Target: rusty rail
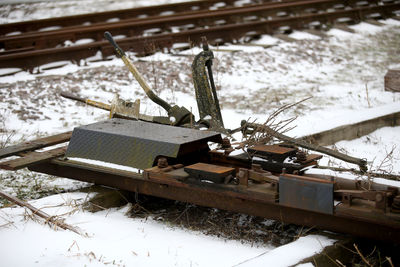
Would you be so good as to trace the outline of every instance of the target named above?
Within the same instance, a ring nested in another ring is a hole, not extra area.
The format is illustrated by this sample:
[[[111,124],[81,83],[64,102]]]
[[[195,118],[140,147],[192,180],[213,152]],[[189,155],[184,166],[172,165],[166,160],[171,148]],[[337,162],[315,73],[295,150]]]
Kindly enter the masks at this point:
[[[183,30],[189,25],[195,28],[211,27],[217,25],[239,23],[246,22],[246,20],[258,20],[262,18],[279,17],[280,11],[283,16],[296,16],[303,13],[315,12],[317,9],[325,11],[329,9],[334,10],[337,5],[344,2],[340,0],[305,0],[307,1],[285,2],[269,2],[257,5],[242,7],[235,7],[212,11],[208,10],[192,11],[165,16],[153,16],[145,18],[132,18],[112,23],[108,22],[85,26],[81,25],[72,27],[65,27],[59,30],[47,31],[46,32],[40,31],[17,35],[0,37],[0,47],[6,50],[0,54],[5,53],[9,54],[22,49],[29,50],[35,50],[49,48],[61,45],[68,40],[74,42],[81,39],[88,38],[98,41],[102,40],[103,33],[110,30],[114,35],[137,36],[146,34],[146,30],[157,29],[163,33],[171,32],[173,27],[177,27]],[[349,7],[355,7],[356,3],[348,2]]]
[[[227,24],[206,28],[198,28],[177,32],[156,34],[148,36],[136,36],[124,38],[118,40],[120,45],[124,50],[135,52],[140,55],[144,55],[152,53],[159,49],[167,48],[170,49],[174,43],[187,43],[188,41],[194,44],[200,44],[202,36],[206,36],[209,41],[213,44],[236,41],[245,36],[251,36],[263,34],[271,34],[279,31],[284,26],[294,29],[299,29],[310,28],[316,21],[329,27],[335,24],[339,20],[343,18],[357,22],[379,13],[381,17],[387,17],[394,16],[396,10],[400,10],[400,3],[390,3],[383,5],[363,6],[350,9],[339,10],[337,9],[314,13],[306,14],[298,12],[296,16],[282,17],[275,17],[267,20],[249,21],[237,23],[235,22],[227,22]],[[33,51],[24,51],[20,53],[12,53],[0,55],[0,68],[6,68],[15,67],[33,71],[33,67],[56,61],[71,60],[78,63],[83,59],[93,56],[100,50],[104,59],[112,54],[112,48],[106,41],[97,41],[87,44],[68,47],[50,48]],[[208,12],[207,19],[220,13],[227,18],[232,18],[228,11],[223,11]],[[338,2],[336,1],[302,1],[300,3],[309,5],[319,3]],[[273,6],[290,6],[294,8],[294,3],[284,3],[280,4],[269,5],[266,9],[263,7],[264,12]],[[163,17],[156,20],[157,23],[173,23],[173,21],[169,21],[169,17]],[[184,15],[178,17],[183,21],[188,22],[189,18]],[[251,13],[249,10],[255,11],[253,7],[244,7],[243,9]],[[149,21],[143,20],[142,22],[150,27]],[[235,14],[239,17],[238,9],[234,9]]]
[[[57,26],[63,27],[68,26],[78,26],[84,24],[94,24],[108,21],[116,18],[121,20],[138,17],[155,16],[166,14],[184,12],[191,10],[211,9],[215,4],[220,3],[225,4],[225,6],[232,6],[238,0],[202,0],[200,1],[194,1],[152,6],[139,7],[135,8],[94,13],[44,19],[32,21],[27,21],[5,24],[0,25],[0,35],[5,35],[14,32],[22,32],[20,33],[35,31],[45,28]],[[267,2],[271,0],[265,0],[263,2]]]

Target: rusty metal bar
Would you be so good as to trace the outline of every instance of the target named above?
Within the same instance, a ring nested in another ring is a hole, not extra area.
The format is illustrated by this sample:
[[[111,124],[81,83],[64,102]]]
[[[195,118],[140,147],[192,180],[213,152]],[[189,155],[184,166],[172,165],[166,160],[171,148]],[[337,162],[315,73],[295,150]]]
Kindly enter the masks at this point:
[[[52,160],[51,162],[43,163],[30,166],[29,169],[33,171],[99,184],[142,194],[146,194],[195,204],[238,212],[269,218],[281,221],[285,223],[291,223],[330,230],[383,241],[395,243],[400,243],[400,226],[398,222],[394,222],[387,219],[373,220],[350,215],[345,212],[335,215],[325,214],[284,206],[277,203],[260,198],[255,194],[247,194],[243,191],[221,186],[215,184],[209,185],[207,183],[191,184],[180,183],[176,181],[170,182],[167,179],[161,182],[144,179],[142,175],[115,170],[106,170],[105,168],[101,171],[96,167],[81,165],[72,162],[57,160]]]
[[[31,165],[43,162],[43,161],[47,161],[51,159],[59,157],[64,155],[66,151],[66,146],[58,148],[42,152],[35,152],[37,151],[23,153],[23,157],[3,162],[0,163],[0,167],[1,169],[10,170],[16,170],[31,166]]]
[[[63,133],[47,137],[25,142],[20,144],[7,147],[4,148],[0,150],[0,159],[15,155],[19,153],[30,151],[58,144],[69,141],[71,137],[72,133],[71,131]]]
[[[368,134],[380,128],[385,127],[392,127],[400,124],[400,112],[396,112],[390,114],[355,123],[341,126],[332,129],[317,133],[313,134],[300,138],[300,139],[309,141],[309,142],[323,146],[332,145],[342,140],[350,140],[355,139]]]
[[[296,139],[280,133],[273,129],[265,125],[254,123],[247,123],[244,121],[246,126],[253,128],[256,132],[262,132],[274,137],[282,141],[299,146],[306,149],[319,152],[339,159],[349,163],[355,164],[359,166],[361,171],[367,171],[367,160],[350,156],[348,155],[332,149],[318,145],[312,144],[302,139]]]

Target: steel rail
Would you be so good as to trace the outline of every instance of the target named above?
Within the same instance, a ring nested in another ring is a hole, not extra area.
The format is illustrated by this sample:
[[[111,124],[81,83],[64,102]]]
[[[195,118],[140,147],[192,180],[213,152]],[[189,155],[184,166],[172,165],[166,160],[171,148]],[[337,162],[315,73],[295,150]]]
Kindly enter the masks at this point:
[[[65,27],[59,30],[40,32],[40,31],[10,36],[0,36],[0,48],[6,49],[1,54],[9,54],[14,52],[20,52],[21,49],[30,50],[36,50],[54,47],[61,45],[68,40],[74,42],[81,39],[88,38],[97,41],[102,40],[104,31],[112,31],[114,35],[124,35],[130,37],[144,34],[146,30],[159,28],[163,32],[171,32],[173,27],[183,27],[190,24],[198,28],[207,26],[212,27],[219,21],[226,20],[231,23],[237,23],[242,22],[245,16],[259,16],[263,17],[274,16],[280,12],[288,12],[292,15],[296,15],[294,11],[300,11],[311,7],[316,8],[323,8],[336,5],[342,2],[341,0],[317,0],[295,1],[286,1],[282,2],[269,2],[257,5],[241,7],[226,8],[222,10],[216,10],[212,11],[208,10],[192,11],[165,16],[153,16],[145,18],[134,18],[116,22],[102,23],[93,25],[81,26]],[[369,0],[375,2],[377,0]]]
[[[122,19],[132,18],[140,16],[151,16],[162,15],[163,13],[174,12],[185,12],[189,10],[193,10],[208,9],[217,3],[224,3],[227,7],[233,4],[238,0],[204,0],[200,1],[194,1],[177,3],[161,5],[140,7],[128,9],[85,14],[52,18],[30,21],[26,21],[11,23],[0,25],[0,36],[14,32],[24,32],[37,31],[43,28],[58,26],[65,27],[63,26],[80,25],[90,23],[97,23],[106,22],[115,18]]]
[[[203,183],[189,184],[171,180],[160,180],[154,181],[147,179],[142,175],[85,164],[55,159],[50,162],[36,164],[28,168],[33,171],[102,185],[138,193],[186,202],[198,205],[216,208],[274,219],[286,223],[290,223],[350,234],[357,236],[394,243],[400,243],[400,225],[398,221],[392,221],[383,217],[376,219],[351,215],[345,210],[336,209],[334,215],[304,210],[282,205],[260,194],[243,189],[220,186],[216,184],[211,185]]]
[[[400,3],[393,3],[384,5],[353,8],[349,10],[338,10],[331,12],[324,12],[313,14],[301,15],[294,17],[277,18],[269,20],[223,25],[210,28],[195,29],[174,33],[162,34],[158,34],[150,36],[138,36],[119,39],[118,42],[122,49],[144,55],[153,53],[158,49],[171,48],[174,43],[187,43],[188,41],[194,44],[200,44],[202,36],[206,36],[212,45],[213,44],[236,41],[250,33],[253,35],[268,34],[272,34],[277,31],[283,26],[287,26],[293,29],[300,29],[309,28],[311,23],[318,22],[332,26],[341,18],[350,18],[356,22],[358,22],[372,14],[378,13],[383,17],[388,17],[395,16],[395,11],[400,10]],[[105,41],[99,41],[77,46],[28,51],[16,54],[0,55],[0,68],[8,68],[13,67],[22,68],[26,70],[31,70],[35,67],[51,62],[67,60],[71,60],[78,63],[81,60],[95,55],[97,51],[101,51],[104,59],[113,54],[113,48]]]
[[[197,1],[194,1],[168,4],[133,8],[120,10],[116,10],[94,13],[76,15],[36,20],[11,23],[0,25],[0,35],[4,35],[16,32],[24,33],[25,32],[36,31],[50,27],[54,27],[77,26],[85,24],[91,24],[107,22],[111,20],[119,19],[120,20],[152,16],[161,16],[176,13],[186,12],[191,10],[218,9],[233,6],[240,0],[201,0]],[[252,0],[253,4],[275,1],[273,0]],[[295,0],[279,0],[282,2],[297,1]]]

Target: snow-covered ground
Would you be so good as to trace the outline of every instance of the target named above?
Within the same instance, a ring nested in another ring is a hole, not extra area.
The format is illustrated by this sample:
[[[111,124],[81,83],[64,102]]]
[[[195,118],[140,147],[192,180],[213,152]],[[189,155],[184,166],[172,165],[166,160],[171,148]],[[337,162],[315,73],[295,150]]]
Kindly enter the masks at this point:
[[[383,78],[388,69],[400,69],[400,21],[388,19],[380,27],[364,23],[351,26],[357,33],[352,33],[331,29],[324,38],[296,31],[289,36],[299,40],[289,43],[267,35],[252,43],[272,46],[266,49],[261,46],[233,45],[214,47],[215,59],[213,67],[225,124],[229,128],[238,128],[242,119],[256,119],[261,123],[279,107],[312,96],[309,100],[281,114],[281,120],[298,116],[293,125],[298,126],[287,134],[294,136],[302,136],[389,113],[400,111],[400,93],[384,92]],[[3,266],[102,266],[106,265],[117,266],[290,266],[318,252],[334,241],[323,236],[305,236],[286,245],[276,247],[268,243],[251,244],[204,234],[200,232],[169,225],[151,218],[143,219],[126,216],[129,205],[93,213],[83,210],[80,205],[89,195],[79,192],[55,193],[73,191],[89,184],[19,170],[15,172],[0,171],[0,189],[25,199],[36,199],[29,202],[52,215],[62,215],[67,223],[77,226],[87,233],[89,237],[83,237],[71,232],[62,230],[56,231],[30,219],[24,208],[8,207],[0,209],[0,248]],[[159,115],[165,113],[148,99],[120,60],[116,58],[106,62],[89,62],[81,67],[71,64],[61,68],[43,71],[39,75],[20,72],[15,75],[0,77],[0,116],[1,120],[0,144],[11,144],[41,136],[72,130],[76,126],[106,119],[108,113],[59,97],[60,91],[69,91],[98,101],[110,102],[116,92],[122,98],[132,100],[140,97],[142,113]],[[169,102],[184,106],[198,115],[191,75],[190,65],[199,48],[183,51],[175,51],[175,56],[160,53],[144,58],[130,56],[153,89]],[[60,1],[15,5],[0,5],[1,23],[30,19],[72,14],[130,7],[134,5],[147,5],[149,1],[98,1]],[[369,159],[371,169],[400,174],[400,149],[398,145],[399,127],[388,127],[354,141],[339,142],[335,147],[344,148],[352,155]],[[325,156],[322,165],[348,166]],[[153,5],[169,1],[152,1]]]

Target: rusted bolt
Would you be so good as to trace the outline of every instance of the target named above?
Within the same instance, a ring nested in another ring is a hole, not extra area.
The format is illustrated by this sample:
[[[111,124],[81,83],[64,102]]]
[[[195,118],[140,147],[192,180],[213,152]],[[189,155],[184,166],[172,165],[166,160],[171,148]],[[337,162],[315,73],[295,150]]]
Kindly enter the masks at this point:
[[[298,151],[296,154],[297,161],[302,162],[302,161],[306,161],[307,157],[307,154],[303,151]]]
[[[231,144],[230,141],[226,136],[224,139],[223,137],[222,144],[222,148],[225,149],[231,148]]]
[[[157,162],[157,166],[160,168],[164,168],[168,167],[168,162],[166,158],[164,157],[160,157],[162,158],[159,158]]]
[[[259,164],[252,164],[252,169],[256,171],[261,171],[262,169],[261,165]]]
[[[393,199],[392,208],[392,212],[396,213],[400,213],[400,195],[398,195]]]
[[[376,193],[375,200],[377,202],[381,202],[383,199],[383,195],[378,193],[377,195]]]

